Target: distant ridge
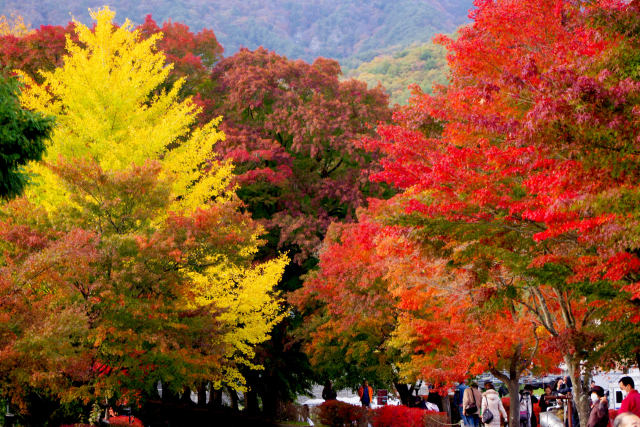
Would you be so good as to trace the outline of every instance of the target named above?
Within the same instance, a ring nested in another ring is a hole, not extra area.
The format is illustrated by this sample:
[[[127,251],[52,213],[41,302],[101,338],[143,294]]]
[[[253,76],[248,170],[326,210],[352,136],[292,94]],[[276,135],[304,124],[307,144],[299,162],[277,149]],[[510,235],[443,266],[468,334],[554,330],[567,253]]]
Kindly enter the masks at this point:
[[[0,14],[18,13],[33,27],[47,24],[64,25],[73,17],[85,23],[90,22],[88,9],[108,5],[117,12],[116,20],[121,22],[126,18],[140,24],[148,13],[159,23],[168,19],[185,23],[197,31],[203,28],[212,28],[225,50],[225,55],[230,55],[243,46],[253,49],[261,45],[291,58],[311,61],[319,56],[335,58],[354,66],[363,61],[367,61],[378,55],[419,43],[429,42],[435,33],[450,33],[467,21],[468,10],[472,7],[472,0],[230,0],[47,0],[0,0]]]

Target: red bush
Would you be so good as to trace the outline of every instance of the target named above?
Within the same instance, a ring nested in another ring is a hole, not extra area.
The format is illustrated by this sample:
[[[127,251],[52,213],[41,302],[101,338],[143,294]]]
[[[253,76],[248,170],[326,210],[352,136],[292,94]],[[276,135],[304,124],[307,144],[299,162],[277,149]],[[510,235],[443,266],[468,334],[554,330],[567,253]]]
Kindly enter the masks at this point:
[[[423,427],[425,415],[427,411],[417,408],[410,408],[406,406],[387,405],[379,408],[374,411],[373,419],[372,421],[373,427]]]
[[[329,400],[321,404],[319,408],[320,409],[319,416],[322,424],[332,427],[341,427],[345,425],[351,426],[353,422],[358,422],[362,419],[366,418],[367,410],[363,407],[353,405],[336,400]]]
[[[433,411],[428,411],[417,408],[410,408],[406,406],[398,406],[391,405],[381,407],[373,411],[373,416],[372,423],[373,427],[422,427],[435,425],[440,426],[448,423],[447,414]]]
[[[132,417],[121,415],[120,416],[110,417],[109,422],[111,425],[126,426],[144,427],[142,421],[135,417]]]

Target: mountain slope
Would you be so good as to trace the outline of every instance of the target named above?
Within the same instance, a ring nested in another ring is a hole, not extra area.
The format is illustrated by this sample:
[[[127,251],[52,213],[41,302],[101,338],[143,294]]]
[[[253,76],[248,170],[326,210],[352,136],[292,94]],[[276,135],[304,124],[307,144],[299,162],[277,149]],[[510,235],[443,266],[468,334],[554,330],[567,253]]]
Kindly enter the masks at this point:
[[[127,17],[139,24],[150,13],[159,22],[169,19],[186,23],[195,31],[205,27],[213,29],[228,55],[243,46],[253,49],[261,45],[291,58],[301,58],[311,62],[317,55],[341,59],[354,58],[356,64],[392,50],[428,41],[438,32],[450,33],[467,21],[467,11],[472,5],[472,0],[397,0],[393,2],[386,0],[242,0],[185,0],[180,2],[169,0],[0,0],[0,14],[19,13],[33,26],[67,23],[72,16],[83,22],[90,22],[87,8],[98,8],[106,4],[116,10],[120,23]]]
[[[412,84],[418,84],[424,92],[431,92],[433,84],[447,85],[448,66],[446,60],[446,52],[444,47],[428,43],[398,50],[392,54],[381,55],[368,62],[364,62],[354,69],[345,69],[345,75],[366,82],[370,88],[380,82],[390,96],[391,103],[406,104],[411,91],[407,87]]]

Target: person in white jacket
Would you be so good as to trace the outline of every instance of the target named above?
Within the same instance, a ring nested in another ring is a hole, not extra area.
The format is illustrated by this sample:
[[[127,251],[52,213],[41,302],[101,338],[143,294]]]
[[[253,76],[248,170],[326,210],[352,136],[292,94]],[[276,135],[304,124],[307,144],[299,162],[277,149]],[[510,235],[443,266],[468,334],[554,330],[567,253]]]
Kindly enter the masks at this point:
[[[484,425],[491,427],[500,427],[502,420],[506,421],[508,418],[500,397],[498,393],[491,382],[486,382],[485,387],[486,391],[483,393],[481,411],[483,415],[488,408],[494,416],[490,423]]]

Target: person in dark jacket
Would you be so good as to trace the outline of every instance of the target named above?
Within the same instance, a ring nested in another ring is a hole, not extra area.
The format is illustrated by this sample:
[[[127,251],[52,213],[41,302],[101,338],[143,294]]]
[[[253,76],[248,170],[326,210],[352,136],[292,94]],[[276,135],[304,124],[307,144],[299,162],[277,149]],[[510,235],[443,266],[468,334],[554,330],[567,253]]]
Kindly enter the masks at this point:
[[[541,412],[546,412],[548,408],[555,405],[556,404],[556,400],[552,399],[545,399],[545,396],[550,397],[550,396],[554,396],[556,395],[553,390],[551,385],[546,385],[544,389],[544,394],[542,395],[540,400],[539,405]]]
[[[327,380],[324,385],[324,387],[322,391],[322,397],[325,401],[330,400],[336,400],[337,396],[337,392],[333,389],[332,384],[330,380]]]
[[[609,418],[608,401],[606,396],[602,387],[595,385],[591,390],[591,409],[587,425],[587,427],[607,427],[609,423]]]

